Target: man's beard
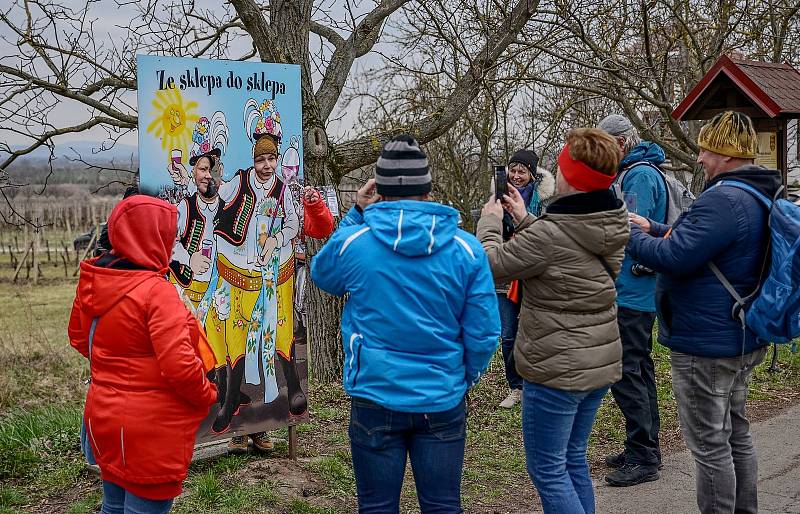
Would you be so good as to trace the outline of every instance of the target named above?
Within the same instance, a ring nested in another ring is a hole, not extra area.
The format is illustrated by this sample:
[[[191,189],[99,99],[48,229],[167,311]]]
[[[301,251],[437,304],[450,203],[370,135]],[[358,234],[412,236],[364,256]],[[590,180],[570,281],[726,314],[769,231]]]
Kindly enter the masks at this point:
[[[201,193],[202,196],[207,199],[212,199],[217,195],[218,189],[215,181],[212,177],[209,181],[206,191]]]

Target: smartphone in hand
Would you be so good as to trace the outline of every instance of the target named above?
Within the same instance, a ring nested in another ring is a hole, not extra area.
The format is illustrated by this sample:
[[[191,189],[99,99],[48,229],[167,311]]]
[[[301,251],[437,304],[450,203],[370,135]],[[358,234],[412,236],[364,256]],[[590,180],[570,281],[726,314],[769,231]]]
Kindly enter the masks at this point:
[[[507,171],[505,166],[494,166],[493,177],[493,187],[496,200],[503,200],[504,196],[508,194],[508,190]]]

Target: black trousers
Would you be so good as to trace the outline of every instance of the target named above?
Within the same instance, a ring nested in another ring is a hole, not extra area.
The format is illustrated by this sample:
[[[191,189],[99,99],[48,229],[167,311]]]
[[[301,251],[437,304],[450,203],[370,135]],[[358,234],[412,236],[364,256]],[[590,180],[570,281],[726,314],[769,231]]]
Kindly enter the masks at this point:
[[[645,465],[659,465],[661,459],[658,436],[660,425],[653,361],[651,355],[653,342],[652,333],[656,314],[619,307],[618,312],[618,323],[623,352],[623,371],[621,380],[611,387],[612,394],[626,421],[626,431],[625,454],[626,462]]]

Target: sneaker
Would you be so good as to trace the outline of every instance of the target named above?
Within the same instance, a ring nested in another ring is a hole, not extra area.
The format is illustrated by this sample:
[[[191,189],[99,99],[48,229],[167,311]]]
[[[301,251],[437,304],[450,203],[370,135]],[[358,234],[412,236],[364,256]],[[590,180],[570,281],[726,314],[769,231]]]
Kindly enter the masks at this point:
[[[619,469],[605,477],[605,481],[609,486],[620,487],[626,487],[636,485],[647,482],[658,480],[660,477],[657,466],[645,466],[631,463],[627,463]]]
[[[269,436],[266,432],[260,432],[255,434],[251,434],[250,437],[252,440],[254,449],[259,451],[266,452],[272,451],[274,449],[274,445]]]
[[[230,439],[227,446],[228,453],[235,454],[242,454],[247,453],[248,449],[248,439],[246,435],[240,436],[235,436]]]
[[[613,469],[618,469],[624,466],[625,462],[625,456],[624,451],[618,454],[614,454],[606,456],[605,461],[605,465]],[[658,471],[664,468],[663,464],[660,459],[660,451],[659,453]]]
[[[521,395],[522,391],[518,389],[512,389],[508,395],[499,405],[499,407],[507,409],[511,409],[521,401]]]
[[[623,467],[625,463],[625,455],[623,451],[618,454],[614,454],[606,456],[605,461],[606,466],[613,469],[619,469]]]

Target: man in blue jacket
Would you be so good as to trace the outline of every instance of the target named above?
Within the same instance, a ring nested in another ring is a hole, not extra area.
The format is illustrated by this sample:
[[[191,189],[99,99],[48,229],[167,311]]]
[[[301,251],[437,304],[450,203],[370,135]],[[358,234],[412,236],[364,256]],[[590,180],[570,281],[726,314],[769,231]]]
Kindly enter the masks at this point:
[[[770,198],[775,196],[781,184],[780,172],[753,165],[757,149],[757,139],[751,120],[742,113],[727,111],[716,116],[702,128],[698,140],[700,151],[697,161],[705,168],[706,188],[690,208],[671,227],[634,215],[629,250],[634,259],[659,272],[656,295],[659,323],[659,341],[670,348],[673,385],[683,436],[696,462],[697,502],[701,513],[757,513],[757,461],[745,412],[749,380],[754,367],[762,361],[768,344],[759,339],[733,315],[734,300],[708,266],[714,262],[741,296],[748,296],[758,287],[769,235],[767,209],[750,192],[728,185],[724,181],[739,181],[751,186]]]
[[[344,389],[352,398],[349,432],[360,513],[398,512],[407,454],[411,462],[422,512],[461,512],[460,489],[466,434],[465,392],[480,379],[497,347],[500,331],[497,301],[488,260],[479,242],[472,235],[457,228],[458,211],[427,200],[432,184],[427,158],[413,138],[402,134],[385,145],[376,166],[376,176],[358,191],[357,203],[342,221],[338,230],[311,263],[311,276],[318,287],[336,296],[349,295],[343,312],[341,328],[345,356]]]
[[[659,479],[661,459],[658,436],[660,424],[652,349],[652,333],[656,315],[654,295],[656,282],[655,273],[639,264],[626,252],[617,282],[618,325],[623,348],[623,374],[621,380],[611,387],[611,392],[626,421],[626,438],[624,452],[606,457],[607,466],[617,469],[604,479],[611,486],[630,486]],[[667,211],[667,194],[665,180],[657,167],[665,161],[664,151],[655,143],[641,140],[637,130],[627,118],[618,114],[612,114],[603,119],[597,126],[617,139],[624,156],[621,162],[618,184],[622,190],[630,211],[663,224]]]

